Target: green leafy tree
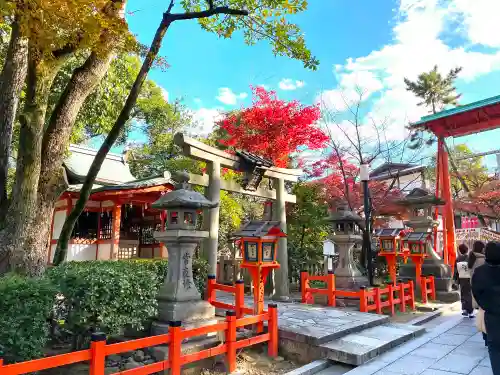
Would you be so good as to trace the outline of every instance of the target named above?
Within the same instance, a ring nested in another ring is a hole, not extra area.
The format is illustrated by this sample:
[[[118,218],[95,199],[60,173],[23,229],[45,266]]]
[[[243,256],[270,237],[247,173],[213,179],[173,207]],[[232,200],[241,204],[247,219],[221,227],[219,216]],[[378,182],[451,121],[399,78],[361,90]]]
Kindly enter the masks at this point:
[[[450,157],[455,161],[457,168],[457,173],[452,171],[451,176],[451,186],[454,200],[460,198],[467,194],[463,187],[459,177],[463,178],[465,182],[472,192],[478,192],[491,180],[488,175],[488,171],[484,163],[483,157],[473,157],[474,153],[470,150],[468,146],[464,144],[457,144],[450,151]],[[430,164],[428,174],[429,179],[435,184],[436,180],[436,156],[434,156]]]
[[[63,261],[67,252],[70,235],[79,216],[83,211],[100,168],[107,154],[123,130],[136,102],[145,79],[159,53],[163,38],[174,22],[190,20],[197,20],[203,30],[215,33],[221,37],[231,38],[234,32],[241,31],[247,44],[251,45],[262,40],[269,40],[276,55],[286,56],[296,59],[301,60],[306,68],[316,69],[319,62],[306,47],[304,38],[298,26],[288,21],[289,17],[303,11],[307,8],[307,0],[288,0],[284,1],[266,0],[230,0],[213,2],[213,0],[184,0],[180,2],[183,12],[179,13],[173,13],[175,1],[171,0],[156,31],[155,35],[138,74],[130,91],[124,106],[111,130],[108,134],[89,169],[87,177],[82,187],[78,201],[63,225],[56,250],[54,261],[56,263]]]
[[[454,83],[462,69],[461,67],[455,68],[449,71],[447,75],[443,76],[438,70],[438,66],[436,64],[431,71],[422,73],[418,76],[416,81],[412,81],[407,78],[404,79],[407,90],[412,92],[419,98],[423,100],[419,105],[426,106],[433,114],[449,105],[456,106],[461,95],[456,93],[456,89]]]
[[[328,211],[328,207],[322,196],[320,184],[313,184],[305,182],[299,182],[293,187],[293,192],[297,197],[297,203],[287,206],[287,216],[289,251],[289,262],[290,276],[298,279],[301,269],[310,264],[316,264],[322,259],[323,247],[323,241],[327,239],[328,231],[327,223],[323,220],[327,217]]]

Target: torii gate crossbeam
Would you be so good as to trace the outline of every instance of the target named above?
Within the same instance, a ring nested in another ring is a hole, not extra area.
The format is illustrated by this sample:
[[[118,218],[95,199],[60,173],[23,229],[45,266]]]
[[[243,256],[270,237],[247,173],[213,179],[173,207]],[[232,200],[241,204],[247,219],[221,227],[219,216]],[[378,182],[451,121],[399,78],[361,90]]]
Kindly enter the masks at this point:
[[[255,191],[245,190],[236,183],[222,180],[220,174],[221,167],[239,171],[242,165],[242,161],[239,156],[233,155],[186,136],[178,132],[174,137],[174,142],[181,147],[184,155],[206,163],[208,175],[202,175],[190,174],[190,183],[207,187],[207,198],[212,201],[220,202],[220,191],[224,190],[271,199],[275,201],[273,209],[273,220],[280,222],[280,229],[285,233],[287,232],[286,215],[286,202],[296,202],[296,197],[286,192],[285,181],[296,182],[303,173],[302,169],[288,169],[273,167],[265,168],[264,176],[274,180],[275,190],[259,188]],[[281,237],[278,243],[277,259],[281,267],[275,274],[275,298],[285,300],[289,298],[288,264],[287,237]],[[216,274],[217,266],[218,237],[219,227],[219,206],[209,210],[209,237],[206,243],[207,255],[211,274]]]

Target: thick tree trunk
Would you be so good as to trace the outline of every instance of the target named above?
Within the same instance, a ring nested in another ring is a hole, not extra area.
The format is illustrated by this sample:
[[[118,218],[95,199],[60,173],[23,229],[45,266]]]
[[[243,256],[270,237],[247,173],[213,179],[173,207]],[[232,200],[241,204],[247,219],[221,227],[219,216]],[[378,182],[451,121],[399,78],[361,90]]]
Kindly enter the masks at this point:
[[[10,41],[3,69],[0,78],[0,221],[4,218],[7,207],[7,180],[9,165],[13,127],[16,116],[19,99],[26,78],[27,66],[27,41],[21,37],[18,23],[15,20],[10,27],[12,28]]]
[[[0,233],[0,250],[4,256],[10,257],[9,265],[12,270],[34,276],[40,275],[45,268],[44,253],[37,250],[25,247],[25,238],[32,238],[38,235],[38,229],[34,222],[37,205],[38,186],[40,173],[41,161],[42,140],[49,92],[54,78],[62,64],[62,60],[49,63],[37,61],[38,51],[29,50],[26,104],[20,119],[21,126],[16,171],[16,181],[13,189],[11,203],[7,213],[5,229]]]
[[[66,177],[62,166],[65,152],[71,135],[72,128],[81,107],[86,99],[99,83],[109,68],[113,55],[113,49],[109,48],[109,52],[100,54],[92,53],[81,67],[75,70],[57,105],[52,113],[48,127],[43,138],[42,151],[43,158],[38,188],[38,207],[36,211],[35,222],[39,231],[30,233],[34,235],[25,238],[25,246],[38,254],[47,254],[47,240],[50,236],[50,225],[56,201],[68,186]]]
[[[129,118],[132,110],[136,102],[144,82],[152,65],[158,54],[164,36],[172,21],[169,12],[166,12],[157,30],[149,51],[137,76],[125,103],[119,116],[105,140],[97,153],[91,166],[81,190],[79,198],[72,211],[66,220],[60,234],[54,258],[54,264],[58,265],[66,259],[69,240],[75,224],[78,218],[83,211],[86,203],[90,196],[91,190],[97,175],[106,156],[120,134]]]

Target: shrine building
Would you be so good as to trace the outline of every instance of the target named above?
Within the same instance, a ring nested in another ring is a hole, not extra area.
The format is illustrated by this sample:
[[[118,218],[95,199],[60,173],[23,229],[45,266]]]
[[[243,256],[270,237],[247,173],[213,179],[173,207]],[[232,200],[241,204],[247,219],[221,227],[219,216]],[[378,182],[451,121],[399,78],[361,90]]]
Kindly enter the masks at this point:
[[[165,211],[153,210],[150,205],[167,192],[173,190],[173,183],[168,172],[160,176],[155,176],[145,179],[137,179],[131,174],[126,155],[109,153],[101,167],[84,211],[80,216],[71,235],[67,257],[69,261],[167,257],[166,247],[154,240],[153,231],[165,230]],[[62,194],[56,204],[52,220],[50,242],[47,256],[48,262],[52,263],[59,236],[66,218],[71,211],[79,196],[80,190],[97,151],[87,147],[71,145],[68,149],[70,153],[63,164],[67,174],[69,185],[67,191]]]

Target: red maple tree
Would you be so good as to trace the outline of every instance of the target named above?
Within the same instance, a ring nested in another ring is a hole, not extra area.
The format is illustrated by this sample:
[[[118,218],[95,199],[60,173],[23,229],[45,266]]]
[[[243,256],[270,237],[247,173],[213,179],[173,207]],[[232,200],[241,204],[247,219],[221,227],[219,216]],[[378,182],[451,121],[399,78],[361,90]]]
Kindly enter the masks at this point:
[[[359,179],[359,168],[345,157],[340,157],[335,153],[331,153],[327,158],[318,161],[313,164],[310,169],[305,169],[308,176],[315,179],[309,183],[319,185],[322,192],[322,197],[332,208],[336,207],[343,202],[348,202],[352,210],[359,212],[363,206],[364,200],[363,192],[361,183]],[[389,211],[394,211],[395,213],[400,210],[391,203],[396,199],[402,197],[401,193],[398,189],[392,188],[385,181],[375,181],[371,180],[369,186],[373,208],[376,212],[385,213]]]
[[[291,153],[297,152],[302,146],[311,149],[319,149],[323,147],[329,138],[315,125],[320,117],[320,109],[317,105],[306,106],[295,100],[289,102],[278,99],[275,91],[268,91],[261,87],[252,87],[253,97],[253,106],[226,115],[224,119],[218,122],[218,128],[223,134],[219,141],[221,145],[234,149],[244,150],[272,160],[277,167],[287,167]]]

